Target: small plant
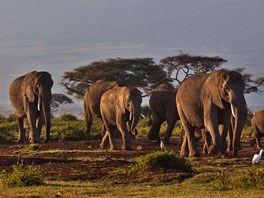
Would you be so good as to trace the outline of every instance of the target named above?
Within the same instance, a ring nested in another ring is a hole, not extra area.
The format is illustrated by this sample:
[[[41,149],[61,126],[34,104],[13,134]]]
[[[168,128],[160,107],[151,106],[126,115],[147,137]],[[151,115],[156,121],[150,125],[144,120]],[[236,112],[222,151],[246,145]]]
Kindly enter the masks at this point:
[[[192,172],[192,168],[191,166],[185,158],[179,157],[175,154],[171,152],[166,151],[164,152],[159,151],[154,153],[145,155],[140,158],[131,168],[131,172],[150,171],[172,172],[186,172],[190,173]]]
[[[13,187],[32,186],[37,186],[44,185],[44,173],[42,169],[36,167],[28,166],[24,165],[22,160],[22,162],[12,166],[13,170],[11,174],[9,174],[5,172],[3,173],[3,177],[2,182],[3,186],[8,187]]]
[[[21,150],[24,152],[28,152],[37,151],[41,150],[41,146],[38,144],[30,144],[26,146]]]

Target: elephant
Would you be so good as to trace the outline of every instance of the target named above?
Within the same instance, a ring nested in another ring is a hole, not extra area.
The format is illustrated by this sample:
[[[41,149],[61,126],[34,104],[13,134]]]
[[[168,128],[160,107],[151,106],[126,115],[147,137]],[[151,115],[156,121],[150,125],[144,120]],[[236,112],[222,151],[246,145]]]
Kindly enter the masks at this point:
[[[100,107],[100,100],[103,93],[112,88],[119,85],[118,84],[117,82],[110,82],[102,80],[97,80],[97,81],[88,87],[85,94],[83,98],[84,104],[84,116],[86,124],[86,131],[87,137],[89,136],[92,123],[94,117],[98,117],[101,118]]]
[[[240,142],[240,138],[244,123],[244,119],[246,106],[246,103],[244,95],[245,83],[241,74],[236,71],[221,69],[222,70],[217,70],[210,73],[198,73],[193,75],[182,82],[179,86],[176,98],[176,103],[179,115],[185,132],[185,136],[181,148],[180,154],[183,156],[199,156],[194,140],[194,129],[196,128],[200,129],[205,128],[210,132],[212,139],[212,144],[209,148],[209,154],[217,155],[218,153],[225,154],[226,146],[226,137],[230,124],[231,112],[235,118],[234,128],[233,149],[232,156],[237,156],[238,152],[238,146]]]
[[[152,121],[151,123],[151,127],[148,134],[148,139],[151,140],[156,140],[160,143],[160,134],[159,136],[161,124],[165,121],[167,122],[167,128],[165,136],[163,141],[165,145],[169,144],[169,140],[171,136],[173,128],[174,128],[176,121],[180,119],[178,113],[176,106],[176,97],[177,89],[175,89],[172,85],[168,85],[164,83],[157,86],[151,94],[149,101],[150,108],[151,112]]]
[[[264,109],[256,112],[255,112],[251,120],[252,128],[250,137],[251,136],[253,132],[255,139],[251,140],[250,141],[251,146],[254,146],[255,142],[257,143],[257,149],[261,149],[262,148],[260,139],[264,136]]]
[[[125,86],[123,87],[115,87],[107,91],[102,95],[100,105],[100,110],[105,129],[106,131],[104,137],[103,137],[100,145],[101,149],[104,149],[107,143],[107,140],[109,140],[110,150],[116,149],[116,145],[115,141],[114,134],[117,130],[121,133],[122,137],[122,149],[127,150],[132,150],[132,146],[133,132],[136,133],[136,126],[139,120],[141,109],[142,98],[141,93],[138,89],[130,87]]]
[[[40,143],[40,135],[43,123],[45,122],[46,132],[45,142],[48,142],[50,138],[50,131],[51,121],[50,104],[52,97],[51,88],[52,90],[53,82],[52,77],[50,73],[43,71],[37,72],[36,70],[31,72],[17,78],[12,81],[9,87],[9,95],[11,103],[17,119],[18,132],[19,132],[18,142],[25,142],[26,139],[24,127],[25,118],[28,122],[30,131],[29,134],[29,138],[31,143]]]

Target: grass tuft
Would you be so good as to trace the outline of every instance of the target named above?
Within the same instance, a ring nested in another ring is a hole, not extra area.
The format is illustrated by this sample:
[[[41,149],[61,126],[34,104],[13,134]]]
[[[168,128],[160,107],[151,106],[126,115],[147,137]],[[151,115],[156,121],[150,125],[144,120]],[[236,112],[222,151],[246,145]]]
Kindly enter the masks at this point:
[[[190,173],[192,172],[192,168],[191,166],[185,158],[179,157],[175,154],[176,153],[166,151],[164,152],[159,151],[154,153],[153,153],[142,156],[135,164],[133,164],[130,170],[132,172],[139,172],[143,171],[144,172],[148,171],[169,172],[186,172]]]
[[[219,190],[226,190],[239,189],[258,188],[263,189],[264,187],[264,168],[262,168],[252,167],[252,168],[244,172],[238,176],[236,176],[229,174],[224,170],[218,180],[215,182],[214,187]]]
[[[43,170],[37,167],[27,166],[23,164],[23,160],[22,162],[12,166],[13,170],[11,174],[6,172],[3,172],[3,174],[2,185],[6,187],[14,187],[33,186],[39,186],[44,185],[44,174]]]

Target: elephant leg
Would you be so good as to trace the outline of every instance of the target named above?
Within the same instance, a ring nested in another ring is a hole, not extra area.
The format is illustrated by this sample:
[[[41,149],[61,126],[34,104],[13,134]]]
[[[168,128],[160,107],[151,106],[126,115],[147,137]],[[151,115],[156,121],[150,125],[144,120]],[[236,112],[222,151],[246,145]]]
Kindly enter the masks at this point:
[[[43,115],[39,115],[39,116],[36,121],[37,130],[37,134],[39,140],[41,136],[42,127],[44,120]]]
[[[90,139],[90,132],[93,119],[92,121],[92,119],[88,119],[87,121],[86,119],[86,128],[85,135],[85,139],[88,140]]]
[[[121,121],[117,121],[117,129],[121,132],[122,136],[122,143],[123,141],[122,148],[124,150],[132,150],[132,144],[131,146],[132,140],[132,138],[127,129],[126,125],[125,116],[121,116],[123,117],[119,120]]]
[[[233,150],[233,128],[231,127],[229,127],[228,134],[228,142],[227,151],[229,152]]]
[[[107,124],[106,126],[105,124],[105,129],[106,131],[101,143],[102,147],[106,146],[107,144],[107,140],[109,140],[108,143],[109,141],[109,146],[110,148],[108,149],[112,150],[115,150],[116,148],[116,144],[114,136],[115,129],[116,127]]]
[[[17,117],[17,124],[19,136],[18,138],[18,142],[25,142],[26,139],[24,125],[24,119],[22,116],[21,118]]]
[[[187,157],[189,152],[188,145],[187,137],[185,136],[184,136],[181,148],[180,155],[184,157]]]
[[[217,127],[216,127],[211,123],[209,121],[209,123],[206,127],[210,132],[212,139],[212,144],[209,148],[209,153],[207,154],[217,155],[220,151],[221,153],[221,138]]]
[[[176,120],[174,119],[170,119],[169,121],[168,119],[167,125],[167,129],[164,139],[164,143],[165,145],[169,145],[170,143],[169,141],[172,134],[172,132],[174,128]]]
[[[219,131],[221,135],[221,149],[220,147],[221,151],[221,154],[225,155],[225,153],[227,146],[226,137],[227,139],[227,133],[229,128],[228,124],[226,125],[219,125]],[[229,140],[232,141],[232,139]]]
[[[188,146],[189,152],[189,157],[199,156],[199,153],[197,152],[195,140],[194,133],[194,127],[189,124],[186,117],[184,113],[180,107],[178,107],[178,112],[180,116],[183,128],[185,132],[185,134],[183,142],[181,149],[181,154],[183,157],[186,153],[186,146]]]
[[[261,143],[261,139],[260,141],[261,137],[263,137],[263,135],[258,132],[256,134],[256,139],[257,149],[262,149]]]
[[[36,113],[34,111],[34,106],[33,108],[31,104],[29,108],[30,109],[27,115],[29,123],[30,129],[29,135],[30,139],[30,142],[33,143],[39,143],[39,138],[37,133],[36,122]]]
[[[105,133],[100,144],[100,148],[103,149],[105,149],[109,144],[109,140],[110,142],[108,132],[105,132]]]
[[[152,125],[148,134],[148,139],[152,141],[157,140],[159,143],[160,141],[160,137],[159,135],[160,129],[162,122],[162,121],[157,119],[153,119],[152,124]]]
[[[254,138],[250,140],[250,144],[252,148],[256,143],[256,138]]]
[[[207,155],[209,151],[209,147],[211,138],[209,132],[206,132],[205,129],[201,129],[201,131],[202,137],[204,141],[203,152],[204,156],[206,153]]]

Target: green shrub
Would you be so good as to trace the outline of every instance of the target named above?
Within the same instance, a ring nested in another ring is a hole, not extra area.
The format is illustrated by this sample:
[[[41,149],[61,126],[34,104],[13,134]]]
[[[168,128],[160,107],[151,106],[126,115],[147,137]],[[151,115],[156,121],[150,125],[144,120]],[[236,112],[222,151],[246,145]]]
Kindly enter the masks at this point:
[[[59,116],[54,118],[55,121],[77,121],[78,120],[77,117],[71,114],[65,114],[67,113],[63,114]]]
[[[62,121],[54,120],[52,121],[51,134],[51,138],[57,140],[84,140],[85,138],[85,128],[84,123],[83,123],[80,121]]]
[[[165,151],[165,152],[158,151],[158,152],[153,153],[142,156],[131,168],[131,172],[150,171],[172,172],[192,172],[192,168],[191,166],[185,158],[179,157],[174,153]]]
[[[11,140],[15,138],[16,130],[15,131],[16,127],[16,122],[11,122],[1,121],[0,124],[0,142],[6,142]]]
[[[10,114],[6,119],[7,122],[16,122],[17,118],[16,120],[16,115],[14,114]]]
[[[3,186],[8,187],[13,187],[32,186],[37,186],[44,185],[44,173],[42,169],[35,167],[29,166],[25,166],[22,161],[22,163],[17,163],[17,164],[12,166],[13,170],[11,174],[9,174],[5,172],[3,174],[3,178],[2,182]]]

